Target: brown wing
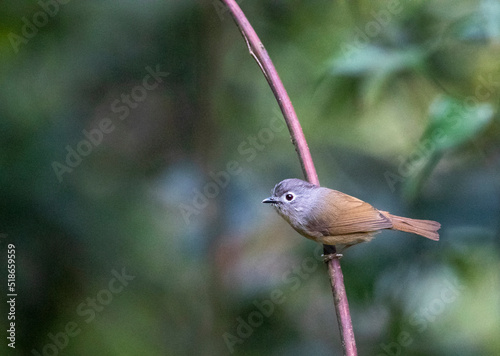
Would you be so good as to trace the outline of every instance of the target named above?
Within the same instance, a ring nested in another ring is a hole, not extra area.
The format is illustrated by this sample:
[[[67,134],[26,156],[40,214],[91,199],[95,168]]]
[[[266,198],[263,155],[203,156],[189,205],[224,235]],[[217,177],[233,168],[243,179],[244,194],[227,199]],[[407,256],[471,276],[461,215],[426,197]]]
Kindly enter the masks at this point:
[[[375,231],[392,227],[392,222],[379,211],[366,202],[338,191],[327,189],[323,195],[324,199],[322,205],[316,206],[316,222],[324,228],[321,231],[324,236],[330,236],[350,234],[354,233]],[[325,212],[329,212],[329,216],[321,215]]]

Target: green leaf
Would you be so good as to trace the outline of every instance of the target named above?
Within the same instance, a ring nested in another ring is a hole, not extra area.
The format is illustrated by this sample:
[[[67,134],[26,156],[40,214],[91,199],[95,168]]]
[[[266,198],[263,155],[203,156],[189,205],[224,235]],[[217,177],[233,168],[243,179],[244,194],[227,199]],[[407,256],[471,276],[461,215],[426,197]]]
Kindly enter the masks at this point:
[[[341,57],[334,60],[330,69],[330,73],[335,76],[345,76],[360,77],[364,78],[362,85],[363,96],[365,97],[367,102],[374,102],[386,83],[394,76],[403,71],[417,68],[424,62],[425,54],[423,50],[415,48],[407,48],[400,50],[388,49],[372,45],[359,46],[351,46],[343,47],[342,53]]]
[[[406,69],[413,68],[421,63],[425,56],[425,52],[416,48],[407,48],[402,50],[388,49],[372,45],[367,45],[359,47],[353,45],[345,47],[340,58],[336,58],[333,62],[331,68],[331,73],[335,75],[358,75],[376,72],[392,73]]]
[[[429,125],[419,143],[415,148],[411,155],[400,165],[400,170],[405,173],[406,178],[403,188],[403,193],[407,199],[412,200],[416,197],[421,187],[430,175],[435,167],[439,162],[445,150],[451,149],[459,146],[475,138],[492,120],[494,111],[490,104],[467,104],[468,100],[460,100],[447,96],[436,99],[430,106],[429,119]]]
[[[430,119],[429,126],[422,138],[421,143],[431,140],[436,151],[444,150],[456,147],[463,144],[473,138],[492,121],[494,112],[493,108],[489,103],[473,104],[468,104],[469,100],[463,101],[447,96],[438,98],[431,106],[429,115]]]

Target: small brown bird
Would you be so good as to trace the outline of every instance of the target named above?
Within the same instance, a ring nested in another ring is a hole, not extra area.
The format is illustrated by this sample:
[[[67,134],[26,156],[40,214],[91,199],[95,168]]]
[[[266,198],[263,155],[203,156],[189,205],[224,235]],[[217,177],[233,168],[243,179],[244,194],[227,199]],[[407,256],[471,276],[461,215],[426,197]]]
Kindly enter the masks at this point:
[[[286,179],[274,186],[271,197],[264,199],[262,203],[270,203],[283,218],[298,232],[308,238],[326,245],[336,245],[341,251],[357,243],[370,241],[379,230],[388,229],[397,230],[416,234],[435,241],[439,240],[440,223],[429,220],[420,220],[396,216],[384,211],[378,210],[366,202],[338,191],[314,185],[299,179]]]

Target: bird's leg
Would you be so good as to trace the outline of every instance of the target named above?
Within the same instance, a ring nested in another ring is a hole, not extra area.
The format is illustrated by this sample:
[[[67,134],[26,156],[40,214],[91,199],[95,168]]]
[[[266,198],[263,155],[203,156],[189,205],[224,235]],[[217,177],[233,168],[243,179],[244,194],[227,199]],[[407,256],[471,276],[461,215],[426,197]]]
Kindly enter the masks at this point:
[[[322,254],[321,257],[322,257],[324,262],[327,263],[331,260],[335,259],[339,259],[344,256],[342,255],[344,254],[337,253],[333,253],[331,254]]]
[[[338,252],[343,252],[343,250],[346,248],[342,245],[335,245],[335,247],[330,245],[324,245],[324,250],[322,255],[320,256],[322,257],[324,262],[327,263],[331,260],[334,259],[339,259],[344,256],[342,255],[344,254]],[[338,251],[333,252],[334,248],[338,248]]]

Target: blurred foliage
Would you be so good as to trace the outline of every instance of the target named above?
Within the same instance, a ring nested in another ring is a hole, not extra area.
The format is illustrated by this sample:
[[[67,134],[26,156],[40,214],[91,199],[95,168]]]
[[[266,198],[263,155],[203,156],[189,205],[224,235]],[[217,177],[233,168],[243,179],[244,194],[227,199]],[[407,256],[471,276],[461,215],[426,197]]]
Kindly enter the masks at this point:
[[[328,278],[319,256],[321,249],[297,234],[269,208],[260,204],[274,184],[285,178],[303,175],[274,97],[225,7],[216,1],[70,2],[40,1],[9,2],[2,5],[0,33],[0,183],[3,211],[0,215],[1,279],[6,286],[7,244],[16,245],[16,350],[10,349],[4,339],[2,354],[135,355],[239,355],[321,355],[342,354]],[[341,261],[360,355],[498,355],[500,326],[500,128],[498,111],[500,95],[500,6],[498,1],[343,1],[238,1],[269,52],[299,115],[322,184],[358,197],[395,214],[441,221],[443,228],[439,243],[396,232],[383,232],[373,242],[350,249]],[[8,328],[6,303],[1,303],[0,318],[3,330]],[[115,278],[124,271],[131,279],[123,283]]]

